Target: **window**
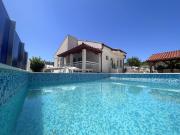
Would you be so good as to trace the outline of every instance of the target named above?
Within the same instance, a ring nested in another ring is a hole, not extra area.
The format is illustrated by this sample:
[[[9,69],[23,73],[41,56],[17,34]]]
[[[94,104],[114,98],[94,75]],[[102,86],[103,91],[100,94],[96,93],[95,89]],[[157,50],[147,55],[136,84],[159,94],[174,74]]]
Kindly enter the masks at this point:
[[[76,58],[73,58],[73,62],[76,62]]]
[[[123,61],[121,59],[120,61],[120,67],[124,66],[123,65]]]
[[[109,58],[110,57],[106,56],[106,60],[109,60]]]
[[[114,68],[114,65],[112,57],[111,60],[111,67]]]
[[[82,61],[82,57],[81,57],[77,59],[79,60],[77,61]]]
[[[60,68],[60,65],[64,65],[64,57],[60,57],[58,61],[59,65]]]

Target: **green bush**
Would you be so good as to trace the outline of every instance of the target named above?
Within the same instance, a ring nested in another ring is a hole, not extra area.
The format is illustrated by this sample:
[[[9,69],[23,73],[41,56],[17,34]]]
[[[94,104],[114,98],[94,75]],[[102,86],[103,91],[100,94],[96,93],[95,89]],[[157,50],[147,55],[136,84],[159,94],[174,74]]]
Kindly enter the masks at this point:
[[[33,72],[42,72],[42,71],[45,66],[45,64],[43,60],[39,57],[32,57],[30,60],[30,67]]]
[[[138,59],[140,58],[134,57],[130,58],[127,59],[127,63],[129,66],[133,66],[140,67],[141,63],[142,62]]]

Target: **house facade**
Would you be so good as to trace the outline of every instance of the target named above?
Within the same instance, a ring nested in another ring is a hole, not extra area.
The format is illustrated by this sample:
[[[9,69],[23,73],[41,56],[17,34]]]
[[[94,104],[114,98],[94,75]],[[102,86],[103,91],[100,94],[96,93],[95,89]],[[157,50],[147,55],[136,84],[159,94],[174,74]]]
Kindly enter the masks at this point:
[[[79,40],[76,38],[72,36],[68,35],[64,40],[60,46],[55,54],[54,59],[54,67],[63,67],[67,66],[74,67],[81,69],[84,71],[90,69],[94,72],[103,72],[108,73],[123,72],[124,64],[124,60],[126,57],[126,52],[123,51],[119,49],[114,49],[102,43],[89,41],[83,40]]]

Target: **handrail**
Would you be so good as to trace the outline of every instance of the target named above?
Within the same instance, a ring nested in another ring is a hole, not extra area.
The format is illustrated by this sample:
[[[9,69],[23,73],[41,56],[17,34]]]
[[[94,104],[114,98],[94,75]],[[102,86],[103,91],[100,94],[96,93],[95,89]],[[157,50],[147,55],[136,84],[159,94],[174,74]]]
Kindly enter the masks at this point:
[[[97,63],[98,65],[98,62],[88,61],[85,62],[88,63]],[[82,63],[82,61],[78,61],[76,62],[72,62],[75,63]]]
[[[82,64],[82,61],[76,61],[78,62],[74,62],[71,64],[69,63],[65,65],[67,66],[68,65],[75,65]],[[96,65],[99,64],[98,62],[86,61],[86,64]]]

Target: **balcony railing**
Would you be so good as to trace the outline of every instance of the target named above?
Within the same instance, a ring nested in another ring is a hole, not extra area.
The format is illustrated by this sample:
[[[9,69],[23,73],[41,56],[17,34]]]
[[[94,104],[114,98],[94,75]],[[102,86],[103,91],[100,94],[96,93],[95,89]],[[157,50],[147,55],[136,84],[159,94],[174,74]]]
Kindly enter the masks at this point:
[[[98,64],[98,62],[86,61],[86,69],[93,69],[93,71],[98,71],[99,62]],[[68,63],[64,65],[61,66],[64,66],[77,67],[77,68],[82,69],[82,61],[78,61],[76,62],[71,63],[73,64]]]

